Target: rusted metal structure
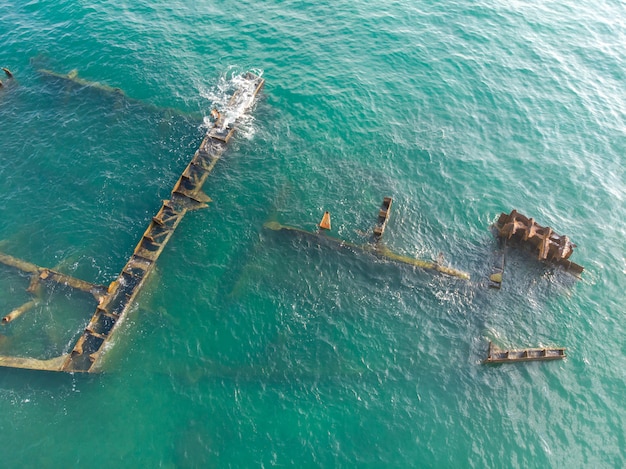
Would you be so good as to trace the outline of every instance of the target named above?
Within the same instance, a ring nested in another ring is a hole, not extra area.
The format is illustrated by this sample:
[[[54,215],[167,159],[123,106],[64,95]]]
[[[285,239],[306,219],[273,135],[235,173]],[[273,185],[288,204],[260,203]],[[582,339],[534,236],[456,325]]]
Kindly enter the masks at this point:
[[[65,84],[68,88],[85,89],[91,90],[100,94],[122,99],[127,102],[138,105],[148,110],[163,113],[170,115],[177,115],[183,117],[201,121],[203,117],[197,113],[184,113],[177,109],[169,107],[168,108],[156,106],[145,101],[133,98],[129,96],[119,87],[112,87],[101,82],[87,80],[79,76],[78,71],[75,69],[66,74],[59,73],[48,69],[38,69],[38,73],[43,77],[60,82]]]
[[[318,225],[320,229],[325,230],[331,230],[331,224],[330,213],[329,211],[325,211],[323,215],[322,219]]]
[[[555,233],[551,227],[544,227],[536,223],[534,219],[526,217],[513,209],[510,214],[502,213],[494,226],[497,237],[508,243],[514,242],[528,246],[537,253],[538,260],[554,263],[562,266],[568,271],[577,276],[583,272],[583,267],[569,260],[576,245],[571,242],[568,236]]]
[[[373,234],[376,241],[380,239],[384,233],[387,223],[389,219],[390,212],[393,201],[391,197],[384,197],[381,207],[379,211],[378,218],[376,225],[373,230]]]
[[[495,253],[495,257],[492,266],[492,271],[489,278],[488,287],[493,288],[500,289],[502,284],[505,266],[505,258],[506,240],[498,237],[498,249]]]
[[[562,359],[566,357],[565,348],[560,347],[556,348],[535,348],[503,350],[496,346],[490,341],[489,344],[488,357],[482,362],[486,364],[510,363],[532,361],[546,361]]]
[[[392,201],[391,197],[385,197],[379,215],[378,222],[374,229],[374,243],[360,244],[352,243],[341,239],[326,235],[323,231],[315,232],[311,232],[295,227],[283,225],[274,221],[268,222],[264,224],[264,228],[274,231],[281,231],[309,238],[319,243],[327,243],[337,247],[348,248],[358,251],[369,253],[381,259],[398,263],[412,266],[427,270],[437,271],[443,274],[466,280],[470,279],[469,273],[449,267],[443,266],[438,262],[418,259],[398,254],[385,247],[383,243],[379,242],[389,217]],[[379,233],[377,236],[377,227]]]
[[[62,74],[46,69],[39,69],[38,71],[41,75],[59,79],[77,85],[94,89],[108,93],[113,93],[121,96],[125,96],[124,92],[120,88],[108,86],[108,85],[97,82],[85,80],[85,79],[78,77],[78,71],[75,69],[66,74]]]
[[[44,282],[53,282],[69,286],[75,289],[89,293],[100,302],[107,290],[105,286],[93,284],[73,277],[48,268],[41,267],[23,260],[16,258],[4,253],[0,253],[0,263],[10,266],[27,273],[31,273],[31,282],[28,288],[28,292],[33,292],[38,284]]]
[[[44,268],[4,255],[0,255],[1,262],[33,274],[33,284],[40,281],[55,281],[91,293],[98,302],[96,310],[80,337],[69,353],[48,360],[20,357],[0,356],[0,366],[67,372],[91,372],[98,371],[103,349],[125,317],[167,243],[187,211],[206,207],[210,199],[202,190],[202,186],[224,151],[229,140],[235,132],[235,122],[229,124],[221,115],[205,136],[190,162],[174,186],[169,200],[165,200],[157,214],[153,217],[130,258],[118,276],[108,287],[93,285],[49,269]],[[251,108],[265,80],[253,73],[245,73],[242,78],[240,87],[233,95],[223,114],[231,110],[245,111]],[[26,310],[32,305],[28,303],[20,307]]]

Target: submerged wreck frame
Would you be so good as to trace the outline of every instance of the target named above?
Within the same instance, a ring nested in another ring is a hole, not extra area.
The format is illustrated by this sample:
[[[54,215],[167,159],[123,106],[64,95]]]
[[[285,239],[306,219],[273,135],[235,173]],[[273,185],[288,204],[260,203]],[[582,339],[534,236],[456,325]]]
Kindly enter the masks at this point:
[[[42,267],[0,252],[0,263],[12,267],[30,275],[30,283],[27,290],[34,297],[1,318],[1,324],[8,324],[38,304],[37,291],[42,284],[58,283],[91,294],[97,302],[96,310],[70,351],[54,358],[46,359],[12,356],[0,356],[0,366],[36,370],[90,373],[100,371],[103,353],[114,333],[127,315],[165,247],[187,211],[205,208],[212,199],[201,189],[236,130],[236,122],[228,123],[220,113],[214,111],[214,124],[207,132],[191,160],[175,183],[168,200],[164,200],[158,212],[153,216],[130,257],[119,274],[108,287],[87,282],[46,267]],[[507,244],[515,242],[529,247],[536,252],[540,261],[558,264],[578,278],[583,271],[583,267],[568,260],[576,246],[567,237],[556,234],[551,228],[538,225],[535,221],[513,210],[510,214],[502,213],[493,227],[499,245],[487,286],[500,289],[505,266],[505,255]],[[388,223],[393,201],[392,197],[385,197],[380,207],[370,242],[363,244],[357,244],[324,234],[324,230],[330,230],[330,213],[326,212],[317,232],[310,231],[272,221],[264,224],[265,229],[285,232],[308,238],[314,241],[369,254],[384,260],[437,272],[468,281],[471,276],[466,272],[442,265],[439,261],[423,260],[395,253],[384,245],[382,238]],[[489,349],[485,364],[556,360],[565,358],[565,348],[537,348],[503,350],[489,342]],[[236,108],[245,112],[252,107],[264,83],[264,79],[252,73],[245,73],[240,88],[233,93],[226,110]],[[128,99],[120,89],[78,78],[76,71],[63,75],[47,70],[39,70],[42,75]],[[10,79],[13,75],[6,69],[2,69]]]
[[[357,244],[326,235],[322,230],[316,232],[312,232],[299,228],[282,224],[272,221],[265,223],[264,227],[273,231],[281,231],[309,238],[318,243],[327,242],[340,248],[349,248],[357,251],[369,253],[381,259],[437,272],[464,280],[470,280],[469,273],[450,267],[446,267],[439,262],[419,259],[399,254],[393,252],[382,243],[382,237],[388,221],[393,201],[391,197],[384,197],[383,201],[379,210],[377,221],[373,229],[372,242],[364,244]],[[323,217],[327,217],[327,211]],[[320,228],[325,228],[321,224]]]
[[[496,346],[490,341],[487,358],[482,362],[485,364],[492,364],[511,363],[533,361],[551,361],[566,358],[566,349],[562,347],[530,348],[522,349],[511,349],[503,350]]]
[[[175,184],[169,200],[165,200],[158,212],[152,219],[129,259],[116,279],[107,287],[91,284],[53,270],[38,266],[5,254],[0,254],[0,262],[31,274],[32,278],[29,292],[41,281],[52,281],[91,293],[98,303],[94,314],[70,352],[51,359],[41,359],[11,356],[0,356],[0,366],[51,371],[78,372],[99,372],[103,350],[130,309],[141,288],[152,271],[157,260],[185,214],[190,210],[205,208],[211,199],[203,192],[202,186],[225,150],[226,145],[236,130],[234,123],[229,125],[221,114],[206,134],[193,157]],[[227,107],[247,111],[252,107],[264,83],[264,79],[249,72],[242,75],[243,83],[233,94]],[[11,313],[21,314],[34,305],[29,301]],[[68,75],[69,79],[76,78]]]
[[[537,253],[537,260],[559,265],[578,278],[585,271],[583,267],[569,260],[576,246],[567,235],[559,235],[550,227],[545,227],[537,224],[535,220],[520,213],[513,209],[509,214],[501,213],[494,226],[495,236],[505,243],[515,243],[527,246]]]

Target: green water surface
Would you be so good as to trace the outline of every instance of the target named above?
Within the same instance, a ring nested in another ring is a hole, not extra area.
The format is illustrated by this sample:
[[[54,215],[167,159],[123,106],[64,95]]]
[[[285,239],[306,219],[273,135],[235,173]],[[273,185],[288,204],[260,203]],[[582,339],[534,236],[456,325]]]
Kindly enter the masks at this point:
[[[213,200],[209,208],[186,215],[105,356],[103,374],[80,376],[0,368],[0,431],[3,443],[1,467],[480,467],[623,467],[626,462],[624,320],[626,182],[624,8],[618,1],[511,2],[347,1],[34,1],[0,0],[0,65],[15,73],[0,91],[0,251],[105,286],[117,276],[149,222],[188,163],[206,131],[201,118],[226,101],[232,77],[248,69],[263,74],[267,85],[204,187]],[[95,309],[93,298],[59,285],[43,291],[41,304],[0,331],[0,353],[49,357],[69,350]],[[499,214],[515,209],[570,237],[577,246],[572,260],[586,267],[580,282],[558,269],[538,264],[527,251],[509,249],[502,290],[485,288],[497,246],[488,228]],[[434,260],[442,253],[447,264],[472,274],[470,283],[262,228],[269,220],[313,230],[326,209],[332,213],[333,235],[357,244],[367,242],[384,195],[395,199],[384,243],[402,255]],[[565,346],[569,356],[563,361],[484,367],[489,339],[503,347]],[[7,267],[0,267],[0,314],[28,301],[28,278]],[[68,73],[124,90],[122,96],[40,75],[39,68]]]

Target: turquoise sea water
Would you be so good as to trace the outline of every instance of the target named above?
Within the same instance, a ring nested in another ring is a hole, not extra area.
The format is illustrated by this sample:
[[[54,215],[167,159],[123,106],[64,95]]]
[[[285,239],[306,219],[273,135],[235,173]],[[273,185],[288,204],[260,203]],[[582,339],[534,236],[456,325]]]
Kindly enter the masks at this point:
[[[619,1],[506,2],[502,1],[241,1],[182,0],[156,1],[0,0],[0,64],[15,74],[0,91],[0,251],[105,286],[114,279],[204,136],[203,116],[224,99],[231,77],[248,69],[262,74],[267,83],[250,117],[245,120],[204,187],[213,200],[209,209],[186,215],[106,356],[103,374],[89,376],[0,369],[1,467],[478,467],[623,467],[626,463],[626,351],[623,325],[626,282],[625,71],[626,11]],[[88,295],[57,287],[45,290],[41,304],[0,331],[0,353],[50,358],[66,351],[80,335],[96,304]],[[488,226],[513,207],[565,235],[578,245],[572,260],[586,267],[581,280],[536,263],[525,251],[509,250],[503,289],[496,291],[485,288],[496,245]],[[392,264],[361,253],[344,251],[262,228],[268,219],[313,230],[325,209],[332,213],[333,236],[364,243],[384,196],[393,196],[394,206],[384,240],[393,251],[430,260],[443,253],[447,264],[471,273],[470,283]],[[566,346],[569,354],[564,361],[498,366],[482,366],[489,340],[503,347]],[[0,267],[1,314],[28,301],[28,278],[7,267]],[[80,77],[122,89],[127,97],[68,85],[37,72],[44,67],[63,74],[77,68]]]

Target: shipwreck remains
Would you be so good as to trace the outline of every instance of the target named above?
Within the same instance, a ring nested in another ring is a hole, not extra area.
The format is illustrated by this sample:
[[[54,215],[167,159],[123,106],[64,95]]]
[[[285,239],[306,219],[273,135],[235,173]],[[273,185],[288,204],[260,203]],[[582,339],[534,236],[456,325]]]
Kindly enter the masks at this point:
[[[38,73],[43,77],[63,83],[69,89],[87,89],[105,96],[109,96],[116,99],[121,99],[129,103],[137,105],[147,110],[172,115],[176,115],[185,118],[202,121],[203,117],[197,113],[186,113],[174,108],[168,107],[160,107],[149,103],[145,101],[130,97],[120,87],[114,87],[95,81],[90,81],[79,76],[77,68],[72,70],[66,74],[59,73],[48,69],[38,69]]]
[[[318,225],[320,229],[325,230],[331,230],[331,224],[330,213],[331,212],[325,211],[323,215],[322,219]]]
[[[500,289],[502,284],[505,266],[505,258],[506,240],[498,237],[498,248],[496,252],[492,267],[492,271],[489,278],[488,287]]]
[[[107,93],[118,94],[116,95],[125,96],[124,92],[120,88],[108,86],[108,85],[97,82],[89,81],[82,78],[78,77],[78,70],[75,69],[66,74],[62,74],[46,69],[39,69],[38,71],[41,75],[54,78],[65,81],[67,83],[89,88]]]
[[[426,270],[430,270],[439,272],[443,274],[466,280],[470,279],[469,273],[451,267],[447,267],[438,262],[419,259],[401,255],[393,252],[389,249],[380,241],[389,217],[392,201],[392,197],[385,197],[379,212],[378,222],[374,228],[374,242],[363,244],[357,244],[327,235],[323,231],[313,232],[308,231],[292,226],[283,225],[275,221],[271,221],[264,224],[264,228],[274,231],[280,231],[297,235],[311,239],[318,243],[325,244],[329,244],[337,247],[350,249],[371,254],[381,259],[397,263],[408,265]],[[324,217],[325,219],[328,212],[325,212]],[[326,231],[330,228],[329,222]]]
[[[577,276],[583,272],[583,267],[569,260],[576,245],[571,242],[568,236],[556,234],[552,228],[538,225],[533,218],[529,218],[519,213],[513,209],[510,214],[502,213],[494,226],[496,236],[507,243],[514,242],[529,246],[537,255],[538,260],[549,262],[563,266],[568,271]]]
[[[10,266],[27,273],[31,273],[31,282],[28,288],[28,292],[33,292],[36,288],[38,284],[45,282],[53,282],[69,286],[75,289],[90,293],[97,301],[101,301],[106,293],[106,287],[101,285],[96,285],[73,277],[51,269],[45,268],[11,256],[0,252],[0,263]]]
[[[9,80],[13,78],[13,74],[8,68],[4,67],[1,68],[1,69]],[[0,79],[0,88],[4,87],[4,85],[2,81]]]
[[[488,357],[482,362],[486,364],[510,363],[532,361],[546,361],[562,359],[566,357],[565,348],[560,347],[554,348],[535,348],[519,349],[503,350],[496,346],[490,340],[489,344]]]
[[[167,243],[187,211],[206,207],[210,199],[202,190],[202,186],[225,150],[227,144],[235,131],[236,118],[251,108],[265,80],[252,73],[245,73],[240,81],[240,86],[233,94],[227,107],[222,114],[232,114],[234,122],[229,124],[222,116],[214,122],[213,127],[209,129],[192,159],[174,186],[169,200],[165,200],[158,212],[150,221],[148,226],[135,248],[132,255],[118,276],[107,288],[90,283],[4,255],[0,255],[0,262],[7,264],[32,274],[31,286],[41,281],[53,281],[89,292],[95,297],[98,303],[94,314],[70,352],[55,358],[44,360],[24,357],[0,356],[0,366],[56,371],[77,372],[97,372],[105,345],[110,341],[117,327],[125,317]],[[25,311],[34,305],[29,302],[19,307]],[[67,76],[71,80],[77,77]]]
[[[376,225],[373,230],[373,234],[376,241],[380,240],[385,231],[393,201],[391,197],[384,197],[381,207],[379,211],[378,219]]]

